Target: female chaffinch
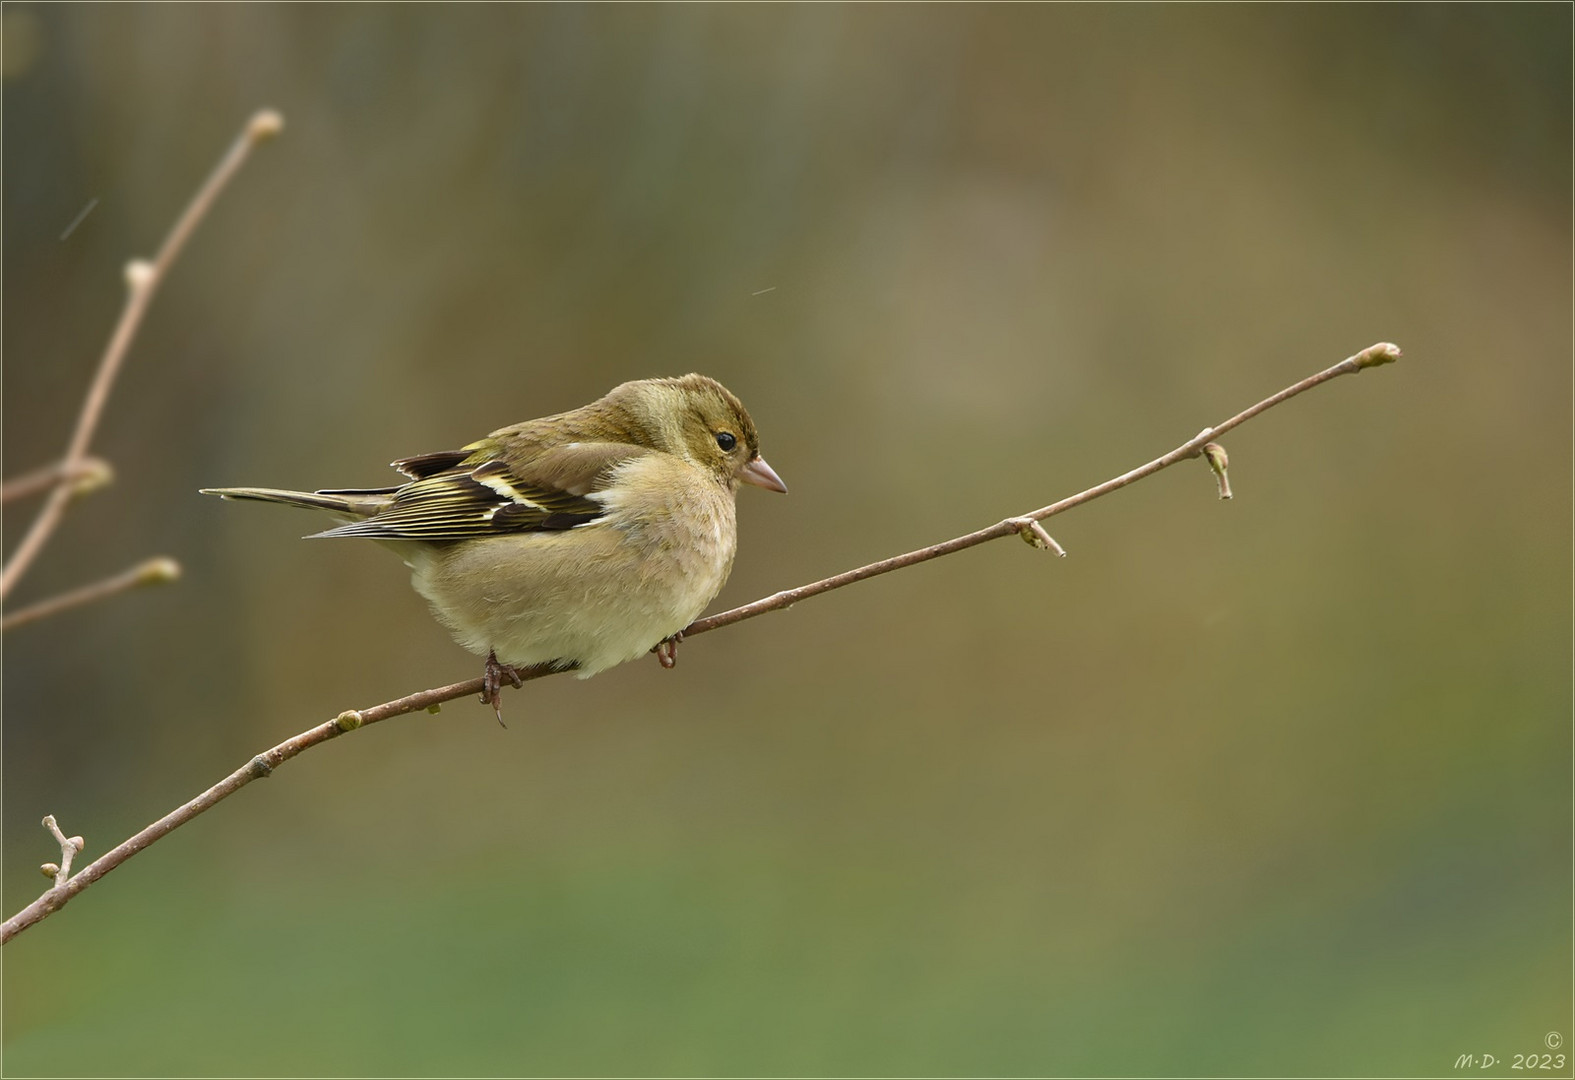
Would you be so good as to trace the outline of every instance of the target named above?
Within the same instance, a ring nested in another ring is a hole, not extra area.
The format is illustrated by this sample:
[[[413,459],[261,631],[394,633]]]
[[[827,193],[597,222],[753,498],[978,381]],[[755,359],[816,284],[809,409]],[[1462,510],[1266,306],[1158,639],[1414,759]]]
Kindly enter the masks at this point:
[[[265,488],[205,488],[203,493],[322,509],[343,523],[315,537],[369,537],[395,550],[413,571],[411,582],[462,646],[486,658],[484,699],[498,711],[501,682],[518,680],[515,668],[544,663],[575,668],[582,679],[657,648],[665,667],[671,665],[674,636],[712,601],[728,577],[736,549],[735,493],[741,482],[784,493],[787,487],[759,454],[757,430],[740,400],[714,379],[693,374],[627,382],[580,409],[505,427],[459,450],[426,454],[392,463],[411,480],[397,487],[303,492]]]

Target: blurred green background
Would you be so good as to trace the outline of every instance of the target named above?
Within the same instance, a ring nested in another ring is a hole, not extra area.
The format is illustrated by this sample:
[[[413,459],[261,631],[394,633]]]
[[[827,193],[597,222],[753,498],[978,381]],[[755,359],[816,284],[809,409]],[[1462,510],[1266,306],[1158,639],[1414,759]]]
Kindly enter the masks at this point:
[[[18,605],[159,553],[181,560],[183,580],[10,633],[5,642],[5,911],[38,894],[48,811],[96,855],[277,741],[340,712],[479,673],[425,612],[398,560],[363,542],[302,543],[311,514],[199,498],[204,485],[363,486],[389,482],[385,462],[588,401],[623,379],[703,370],[748,402],[791,496],[741,492],[741,556],[717,609],[999,520],[1123,472],[1287,384],[1382,339],[1405,347],[1401,364],[1330,384],[1230,435],[1234,503],[1193,463],[1055,520],[1064,562],[1006,541],[863,585],[691,642],[674,673],[640,662],[583,682],[550,678],[506,697],[507,731],[472,701],[382,724],[313,751],[138,857],[5,949],[5,1067],[8,1075],[365,1074],[1447,1074],[1462,1052],[1510,1057],[1571,1036],[1570,7],[1544,6],[5,6],[4,453],[9,475],[56,457],[121,301],[123,261],[148,253],[250,112],[272,105],[288,123],[227,192],[156,300],[96,440],[119,480],[78,506],[16,596]],[[4,531],[14,545],[33,508],[11,506]]]

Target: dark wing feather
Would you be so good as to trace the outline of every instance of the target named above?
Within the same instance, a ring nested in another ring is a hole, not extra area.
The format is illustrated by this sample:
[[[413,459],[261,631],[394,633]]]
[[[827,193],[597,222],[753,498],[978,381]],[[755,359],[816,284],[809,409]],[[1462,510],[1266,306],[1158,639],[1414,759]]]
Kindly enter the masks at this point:
[[[414,456],[397,460],[391,463],[392,467],[414,479],[422,479],[459,466],[473,451],[467,450],[443,451]]]

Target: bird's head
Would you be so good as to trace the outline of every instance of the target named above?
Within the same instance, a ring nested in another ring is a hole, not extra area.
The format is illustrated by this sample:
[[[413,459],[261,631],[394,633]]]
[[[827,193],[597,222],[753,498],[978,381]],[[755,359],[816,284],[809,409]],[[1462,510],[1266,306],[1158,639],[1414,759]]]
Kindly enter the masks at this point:
[[[758,434],[751,417],[737,397],[715,380],[695,373],[676,378],[648,379],[623,384],[607,395],[636,419],[653,448],[674,454],[714,473],[719,481],[733,488],[743,482],[785,494],[786,485],[760,455]]]

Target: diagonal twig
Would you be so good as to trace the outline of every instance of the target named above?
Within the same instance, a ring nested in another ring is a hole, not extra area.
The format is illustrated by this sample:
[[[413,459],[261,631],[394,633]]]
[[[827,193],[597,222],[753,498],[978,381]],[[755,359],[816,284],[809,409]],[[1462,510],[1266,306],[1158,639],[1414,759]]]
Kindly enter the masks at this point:
[[[82,466],[115,380],[154,295],[186,243],[222,191],[245,162],[254,146],[282,130],[282,116],[271,110],[261,110],[253,116],[172,227],[152,261],[132,260],[126,267],[127,296],[120,315],[85,398],[66,451],[58,466],[58,480],[21,541],[0,571],[0,598],[7,596],[43,548],[61,520],[74,492],[74,485],[62,481],[77,474]]]
[[[18,611],[5,614],[0,620],[0,631],[9,631],[17,627],[142,586],[172,582],[180,577],[180,567],[176,561],[167,557],[158,557],[144,561],[116,575],[43,600]]]
[[[1199,456],[1205,444],[1277,404],[1339,376],[1398,360],[1400,348],[1388,343],[1379,343],[1254,405],[1215,427],[1208,428],[1163,456],[1087,490],[1019,516],[1005,519],[991,526],[931,546],[906,553],[770,596],[696,622],[682,632],[689,637],[789,606],[801,600],[874,577],[1021,532],[1023,519],[1036,523],[1086,503],[1160,471],[1180,461]]]
[[[45,492],[62,483],[69,483],[73,495],[84,495],[107,485],[113,480],[113,468],[100,458],[88,456],[81,459],[73,470],[67,471],[64,462],[56,462],[5,481],[0,487],[0,503],[8,503]]]
[[[1022,535],[1036,546],[1054,546],[1039,522],[1102,496],[1189,458],[1198,457],[1215,438],[1280,403],[1335,378],[1396,361],[1401,354],[1397,346],[1381,342],[1262,401],[1198,435],[1164,455],[1097,486],[1028,513],[1008,518],[986,528],[776,594],[697,621],[681,633],[686,638],[730,625],[860,581],[1010,535]],[[482,692],[484,679],[478,678],[423,691],[362,710],[351,710],[299,734],[258,755],[217,784],[128,839],[68,879],[62,871],[54,887],[0,925],[0,945],[63,906],[70,899],[136,853],[207,810],[252,781],[269,776],[281,764],[312,747],[369,724],[423,710],[436,711],[442,703]],[[545,664],[519,670],[521,683],[565,670]]]

